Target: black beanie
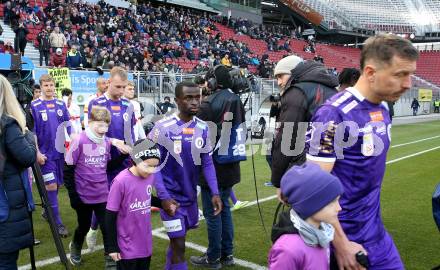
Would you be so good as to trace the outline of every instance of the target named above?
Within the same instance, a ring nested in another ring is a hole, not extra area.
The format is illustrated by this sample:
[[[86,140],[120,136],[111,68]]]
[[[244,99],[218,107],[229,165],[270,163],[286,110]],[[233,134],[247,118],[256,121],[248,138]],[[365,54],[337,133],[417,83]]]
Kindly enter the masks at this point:
[[[143,139],[136,141],[136,142],[133,147],[131,155],[132,160],[134,164],[139,164],[139,163],[148,159],[156,158],[156,159],[160,160],[161,156],[159,148],[157,144],[156,144],[152,141],[148,139]]]

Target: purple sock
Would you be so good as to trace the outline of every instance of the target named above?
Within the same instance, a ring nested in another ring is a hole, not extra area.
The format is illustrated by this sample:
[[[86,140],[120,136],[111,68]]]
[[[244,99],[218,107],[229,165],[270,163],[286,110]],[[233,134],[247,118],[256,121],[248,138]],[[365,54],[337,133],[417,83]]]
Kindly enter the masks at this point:
[[[52,209],[57,226],[58,225],[62,224],[62,223],[59,212],[58,201],[57,194],[58,196],[58,191],[56,190],[54,191],[47,191],[49,203]]]
[[[94,212],[93,212],[92,216],[91,225],[91,229],[93,230],[97,230],[98,228],[98,221]]]
[[[231,199],[234,205],[235,205],[238,200],[237,199],[233,190],[231,188],[230,197]]]
[[[183,263],[173,264],[171,265],[171,269],[169,270],[188,270],[187,263],[185,262],[181,262]]]
[[[172,259],[172,251],[170,247],[168,247],[166,258],[166,264],[164,269],[166,270],[170,270],[171,269]]]

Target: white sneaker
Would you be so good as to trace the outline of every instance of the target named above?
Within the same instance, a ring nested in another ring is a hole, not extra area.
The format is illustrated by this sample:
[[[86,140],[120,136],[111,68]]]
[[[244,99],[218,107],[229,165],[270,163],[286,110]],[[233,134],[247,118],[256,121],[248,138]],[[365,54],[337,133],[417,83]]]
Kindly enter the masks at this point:
[[[97,234],[98,230],[96,230],[90,229],[86,236],[86,242],[89,250],[92,251],[93,251],[96,245],[97,239]]]
[[[249,204],[249,201],[240,201],[238,200],[234,205],[231,210],[234,210],[235,211],[245,207],[245,206]]]
[[[200,208],[199,210],[198,208],[199,220],[204,217],[203,212]]]

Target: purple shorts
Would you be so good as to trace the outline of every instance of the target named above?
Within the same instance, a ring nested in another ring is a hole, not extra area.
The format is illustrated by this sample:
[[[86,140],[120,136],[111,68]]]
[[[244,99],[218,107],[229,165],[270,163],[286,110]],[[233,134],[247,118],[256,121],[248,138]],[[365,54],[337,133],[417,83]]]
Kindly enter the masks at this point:
[[[55,183],[59,186],[63,185],[64,182],[63,179],[64,159],[60,159],[56,160],[46,160],[45,164],[41,166],[41,170],[43,178],[45,185],[47,185]]]
[[[189,229],[193,229],[198,227],[199,219],[198,207],[197,202],[193,204],[188,206],[180,206],[177,210],[175,216],[169,216],[166,212],[161,209],[160,211],[161,219],[169,237],[170,238],[176,238],[185,237],[186,233]]]
[[[384,237],[379,241],[373,244],[365,245],[364,247],[367,251],[370,264],[369,270],[401,270],[405,269],[404,267],[398,251],[395,245],[391,236],[386,231]]]

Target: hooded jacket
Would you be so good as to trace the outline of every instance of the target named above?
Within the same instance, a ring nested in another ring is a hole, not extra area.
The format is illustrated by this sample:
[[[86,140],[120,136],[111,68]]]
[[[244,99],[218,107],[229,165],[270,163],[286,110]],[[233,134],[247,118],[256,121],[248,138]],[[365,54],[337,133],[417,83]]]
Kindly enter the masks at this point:
[[[275,187],[279,188],[281,179],[284,173],[293,165],[300,165],[306,160],[304,148],[305,148],[305,135],[308,125],[304,124],[310,121],[312,114],[317,108],[312,104],[321,104],[329,97],[337,92],[336,88],[339,83],[337,77],[327,71],[323,64],[312,61],[306,61],[297,65],[297,67],[291,71],[291,77],[284,88],[280,93],[281,98],[280,103],[279,112],[276,118],[276,124],[273,144],[272,145],[272,174],[271,181]],[[316,91],[317,95],[308,96],[304,93],[315,93]],[[302,89],[296,87],[300,84]],[[325,95],[320,95],[317,93],[325,93]],[[300,126],[297,124],[303,122]],[[286,130],[283,129],[286,125]],[[283,142],[283,136],[285,137]]]

